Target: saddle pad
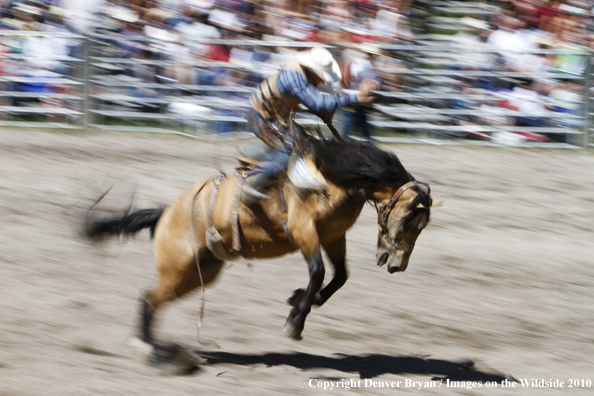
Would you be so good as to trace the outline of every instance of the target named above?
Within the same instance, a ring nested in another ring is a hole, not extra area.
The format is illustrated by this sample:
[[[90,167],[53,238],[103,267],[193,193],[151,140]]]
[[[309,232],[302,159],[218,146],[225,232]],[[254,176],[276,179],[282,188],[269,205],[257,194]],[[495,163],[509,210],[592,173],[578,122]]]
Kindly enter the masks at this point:
[[[327,184],[325,178],[317,168],[313,160],[310,156],[298,156],[293,157],[289,163],[288,174],[289,179],[296,187],[306,189],[318,191],[327,189]]]

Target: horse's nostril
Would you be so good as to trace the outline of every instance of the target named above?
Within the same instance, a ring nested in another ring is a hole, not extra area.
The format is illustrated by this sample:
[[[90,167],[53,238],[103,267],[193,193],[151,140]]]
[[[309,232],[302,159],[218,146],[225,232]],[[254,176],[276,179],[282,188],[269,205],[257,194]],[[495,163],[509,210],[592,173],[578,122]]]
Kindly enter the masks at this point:
[[[385,265],[389,257],[389,254],[384,252],[380,257],[378,260],[377,265],[381,267],[381,266]]]

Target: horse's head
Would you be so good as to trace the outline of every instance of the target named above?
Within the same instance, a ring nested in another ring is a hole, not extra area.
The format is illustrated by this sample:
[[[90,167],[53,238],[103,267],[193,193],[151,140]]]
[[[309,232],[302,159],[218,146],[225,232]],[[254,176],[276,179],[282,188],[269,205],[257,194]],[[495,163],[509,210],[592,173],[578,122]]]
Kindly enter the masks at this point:
[[[379,231],[376,255],[377,264],[380,266],[387,265],[388,273],[401,272],[406,269],[417,239],[421,232],[428,225],[432,201],[428,184],[415,181],[410,181],[397,189],[389,188],[383,188],[383,198],[378,199],[378,221]]]

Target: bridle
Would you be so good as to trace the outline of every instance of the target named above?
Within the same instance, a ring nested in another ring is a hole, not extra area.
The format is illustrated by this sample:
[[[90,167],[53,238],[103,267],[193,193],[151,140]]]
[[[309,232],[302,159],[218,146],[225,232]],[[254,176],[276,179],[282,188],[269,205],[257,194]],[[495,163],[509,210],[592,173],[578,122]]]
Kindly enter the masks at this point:
[[[385,205],[381,205],[377,207],[378,214],[381,213],[381,218],[378,223],[379,232],[383,239],[387,241],[391,245],[395,248],[399,247],[399,243],[392,238],[389,234],[387,227],[388,220],[389,216],[395,205],[403,193],[408,189],[412,187],[417,185],[417,181],[413,180],[403,185],[395,192],[391,198]]]

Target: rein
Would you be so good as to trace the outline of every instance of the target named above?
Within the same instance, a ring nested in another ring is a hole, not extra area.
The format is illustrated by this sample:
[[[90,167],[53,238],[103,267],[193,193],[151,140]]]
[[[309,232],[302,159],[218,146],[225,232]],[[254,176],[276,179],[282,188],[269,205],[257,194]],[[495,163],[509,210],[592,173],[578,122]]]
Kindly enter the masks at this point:
[[[378,213],[382,213],[381,219],[378,223],[378,226],[380,234],[388,243],[394,247],[398,247],[398,243],[390,236],[387,228],[387,224],[389,216],[395,205],[403,193],[408,189],[418,184],[414,180],[408,182],[400,187],[393,195],[389,201],[384,205],[380,205],[377,209]]]

